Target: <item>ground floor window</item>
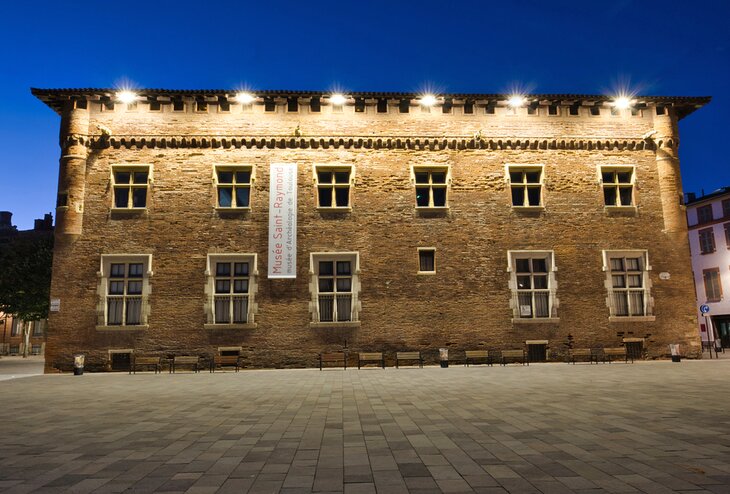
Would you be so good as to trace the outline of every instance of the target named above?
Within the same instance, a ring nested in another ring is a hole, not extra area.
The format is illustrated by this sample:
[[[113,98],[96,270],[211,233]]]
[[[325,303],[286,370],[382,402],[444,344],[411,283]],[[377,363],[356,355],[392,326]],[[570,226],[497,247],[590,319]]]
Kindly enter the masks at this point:
[[[358,321],[359,309],[358,299],[359,285],[359,257],[357,253],[313,253],[311,257],[312,276],[311,291],[313,295],[313,322],[320,323],[354,322]]]
[[[649,269],[647,251],[604,251],[604,270],[607,276],[606,283],[608,291],[608,304],[611,317],[631,317],[651,315],[651,310],[648,273]]]
[[[255,254],[209,254],[206,273],[208,300],[206,306],[208,324],[224,325],[247,324],[253,322],[254,295],[256,290],[257,271]]]
[[[149,311],[148,296],[150,289],[149,282],[151,274],[151,255],[119,255],[113,254],[111,255],[102,255],[100,283],[98,290],[100,300],[99,323],[104,326],[139,326],[146,325]]]
[[[512,294],[512,300],[513,318],[518,319],[532,319],[557,317],[557,305],[555,296],[557,283],[555,274],[556,270],[553,251],[508,251],[508,270],[510,274],[510,287]]]

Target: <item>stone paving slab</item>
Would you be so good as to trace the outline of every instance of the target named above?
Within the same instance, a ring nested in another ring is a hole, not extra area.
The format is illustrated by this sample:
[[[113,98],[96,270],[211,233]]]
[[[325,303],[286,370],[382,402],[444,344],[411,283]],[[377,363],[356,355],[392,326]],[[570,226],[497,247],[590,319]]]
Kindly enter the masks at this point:
[[[528,366],[406,369],[245,371],[238,373],[47,375],[0,381],[0,493],[149,493],[466,493],[699,492],[730,493],[730,360],[598,365],[539,364]]]

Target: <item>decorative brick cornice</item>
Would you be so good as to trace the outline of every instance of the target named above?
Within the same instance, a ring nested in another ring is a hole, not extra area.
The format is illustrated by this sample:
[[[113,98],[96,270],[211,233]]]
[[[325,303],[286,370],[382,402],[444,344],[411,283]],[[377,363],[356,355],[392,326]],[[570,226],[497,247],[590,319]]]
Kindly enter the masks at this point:
[[[119,148],[134,149],[194,148],[299,149],[393,149],[435,151],[448,149],[461,150],[475,149],[484,150],[545,150],[549,149],[568,150],[608,150],[629,151],[656,150],[660,148],[674,149],[675,144],[672,139],[658,140],[636,138],[622,139],[576,138],[517,138],[507,137],[480,138],[463,136],[425,137],[406,136],[321,136],[303,137],[281,136],[221,136],[199,135],[162,135],[86,136],[74,135],[67,139],[66,144],[81,144],[93,149]]]

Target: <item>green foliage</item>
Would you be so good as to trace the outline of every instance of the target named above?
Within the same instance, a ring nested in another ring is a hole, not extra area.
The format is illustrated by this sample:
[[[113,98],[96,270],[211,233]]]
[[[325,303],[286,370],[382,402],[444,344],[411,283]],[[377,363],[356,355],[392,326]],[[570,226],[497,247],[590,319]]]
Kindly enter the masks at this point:
[[[0,312],[14,315],[22,320],[29,321],[47,318],[49,307],[53,244],[53,235],[51,231],[46,234],[28,235],[19,235],[11,239],[6,243],[0,243]]]

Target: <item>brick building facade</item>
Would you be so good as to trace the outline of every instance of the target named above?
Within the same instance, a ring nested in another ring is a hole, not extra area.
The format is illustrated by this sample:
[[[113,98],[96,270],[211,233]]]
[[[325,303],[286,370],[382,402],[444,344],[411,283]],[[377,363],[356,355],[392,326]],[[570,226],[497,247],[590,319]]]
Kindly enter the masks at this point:
[[[243,101],[226,91],[139,90],[133,102],[120,103],[112,90],[87,89],[32,90],[61,116],[61,156],[52,296],[60,300],[60,310],[50,315],[46,353],[47,370],[69,367],[73,353],[84,352],[91,367],[105,368],[119,354],[212,354],[225,349],[239,349],[251,367],[313,366],[320,351],[369,351],[422,350],[433,361],[440,346],[452,349],[522,348],[526,341],[546,342],[552,359],[564,354],[569,346],[618,346],[627,340],[640,343],[649,357],[666,355],[668,343],[680,343],[688,356],[700,355],[677,148],[677,122],[710,98],[642,97],[623,110],[601,95],[532,95],[522,105],[510,106],[506,95],[446,95],[427,107],[418,95],[402,93],[354,93],[339,101],[324,93],[262,91]],[[277,164],[296,164],[296,278],[269,279],[270,171]]]

